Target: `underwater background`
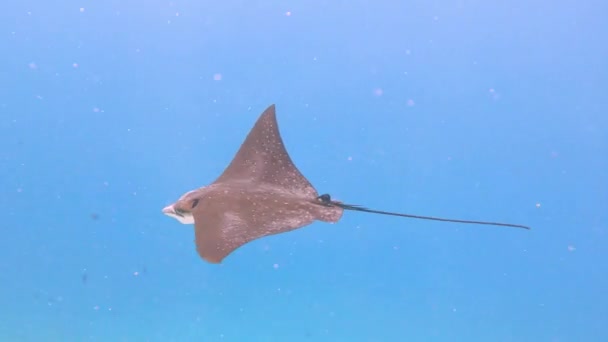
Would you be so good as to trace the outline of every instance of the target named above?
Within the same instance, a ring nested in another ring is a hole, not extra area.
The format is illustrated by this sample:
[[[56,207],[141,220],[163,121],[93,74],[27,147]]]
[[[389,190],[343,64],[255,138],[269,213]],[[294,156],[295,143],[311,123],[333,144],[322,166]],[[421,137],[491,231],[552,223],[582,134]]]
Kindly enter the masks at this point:
[[[0,341],[608,341],[608,44],[607,3],[600,1],[421,1],[146,1],[4,1],[0,15],[0,201],[2,212],[0,247]],[[193,228],[161,214],[161,209],[189,190],[211,183],[226,167],[263,109],[275,102],[282,137],[294,163],[319,191],[343,201],[376,209],[453,218],[509,222],[532,226],[532,230],[435,222],[350,212],[337,224],[316,223],[292,232],[263,238],[241,247],[218,265],[206,263],[195,252]]]

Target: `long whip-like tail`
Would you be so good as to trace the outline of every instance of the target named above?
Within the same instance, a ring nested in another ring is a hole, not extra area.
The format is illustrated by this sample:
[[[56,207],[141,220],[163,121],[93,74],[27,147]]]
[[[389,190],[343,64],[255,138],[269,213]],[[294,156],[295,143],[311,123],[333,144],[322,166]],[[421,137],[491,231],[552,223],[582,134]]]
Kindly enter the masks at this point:
[[[510,227],[526,229],[532,229],[528,226],[515,224],[495,222],[468,220],[453,219],[437,217],[416,215],[376,210],[357,205],[346,204],[332,200],[330,194],[323,194],[317,198],[324,206],[335,206],[347,210],[365,212],[386,215],[403,217],[417,219],[439,221],[446,222],[470,224],[487,225]]]

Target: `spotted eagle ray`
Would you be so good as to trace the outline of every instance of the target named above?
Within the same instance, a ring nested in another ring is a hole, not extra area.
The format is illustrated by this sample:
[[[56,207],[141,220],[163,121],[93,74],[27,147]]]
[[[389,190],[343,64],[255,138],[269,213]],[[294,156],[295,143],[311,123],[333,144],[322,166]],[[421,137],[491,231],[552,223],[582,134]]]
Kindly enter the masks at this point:
[[[329,194],[319,195],[312,185],[295,166],[286,150],[279,132],[274,103],[262,113],[231,162],[221,175],[211,184],[186,193],[176,202],[164,208],[162,212],[184,224],[194,224],[196,249],[201,258],[211,263],[220,263],[235,250],[252,241],[266,236],[288,232],[309,225],[316,220],[335,224],[342,217],[344,210],[356,211],[418,219],[460,223],[512,227],[530,229],[526,226],[517,224],[451,219],[445,218],[415,215],[369,209],[358,205],[346,204],[332,199]]]

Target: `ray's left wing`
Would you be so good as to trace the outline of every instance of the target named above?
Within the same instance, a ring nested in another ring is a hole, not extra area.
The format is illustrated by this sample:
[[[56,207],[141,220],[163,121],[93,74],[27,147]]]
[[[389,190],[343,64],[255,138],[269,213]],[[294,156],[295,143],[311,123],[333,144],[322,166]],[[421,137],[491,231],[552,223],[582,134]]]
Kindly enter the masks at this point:
[[[271,184],[305,196],[309,198],[314,198],[318,195],[316,190],[295,166],[284,146],[278,127],[274,103],[264,111],[259,118],[229,165],[214,183],[231,183],[237,181],[244,181],[259,184]]]

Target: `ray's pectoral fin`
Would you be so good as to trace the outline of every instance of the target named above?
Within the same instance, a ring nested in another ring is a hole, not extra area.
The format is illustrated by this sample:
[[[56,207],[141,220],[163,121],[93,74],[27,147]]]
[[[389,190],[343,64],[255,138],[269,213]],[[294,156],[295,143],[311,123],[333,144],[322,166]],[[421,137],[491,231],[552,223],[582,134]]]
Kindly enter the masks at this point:
[[[318,194],[311,184],[296,167],[290,157],[285,147],[280,134],[276,117],[275,106],[271,105],[261,115],[249,133],[229,165],[214,183],[228,183],[244,180],[251,184],[269,184],[310,197],[314,197]]]
[[[322,205],[314,201],[267,201],[262,198],[241,199],[239,203],[231,208],[220,208],[220,205],[227,202],[210,202],[205,206],[197,206],[193,212],[195,227],[195,241],[197,251],[201,258],[211,263],[220,263],[230,254],[242,246],[261,237],[288,232],[310,224],[317,220],[327,222],[337,222],[343,214],[343,207]],[[249,210],[235,210],[238,208],[249,208]]]
[[[247,234],[248,229],[247,224],[236,212],[224,212],[222,213],[198,213],[195,217],[195,239],[196,249],[200,257],[209,262],[219,264],[226,257],[241,246],[254,239]]]

